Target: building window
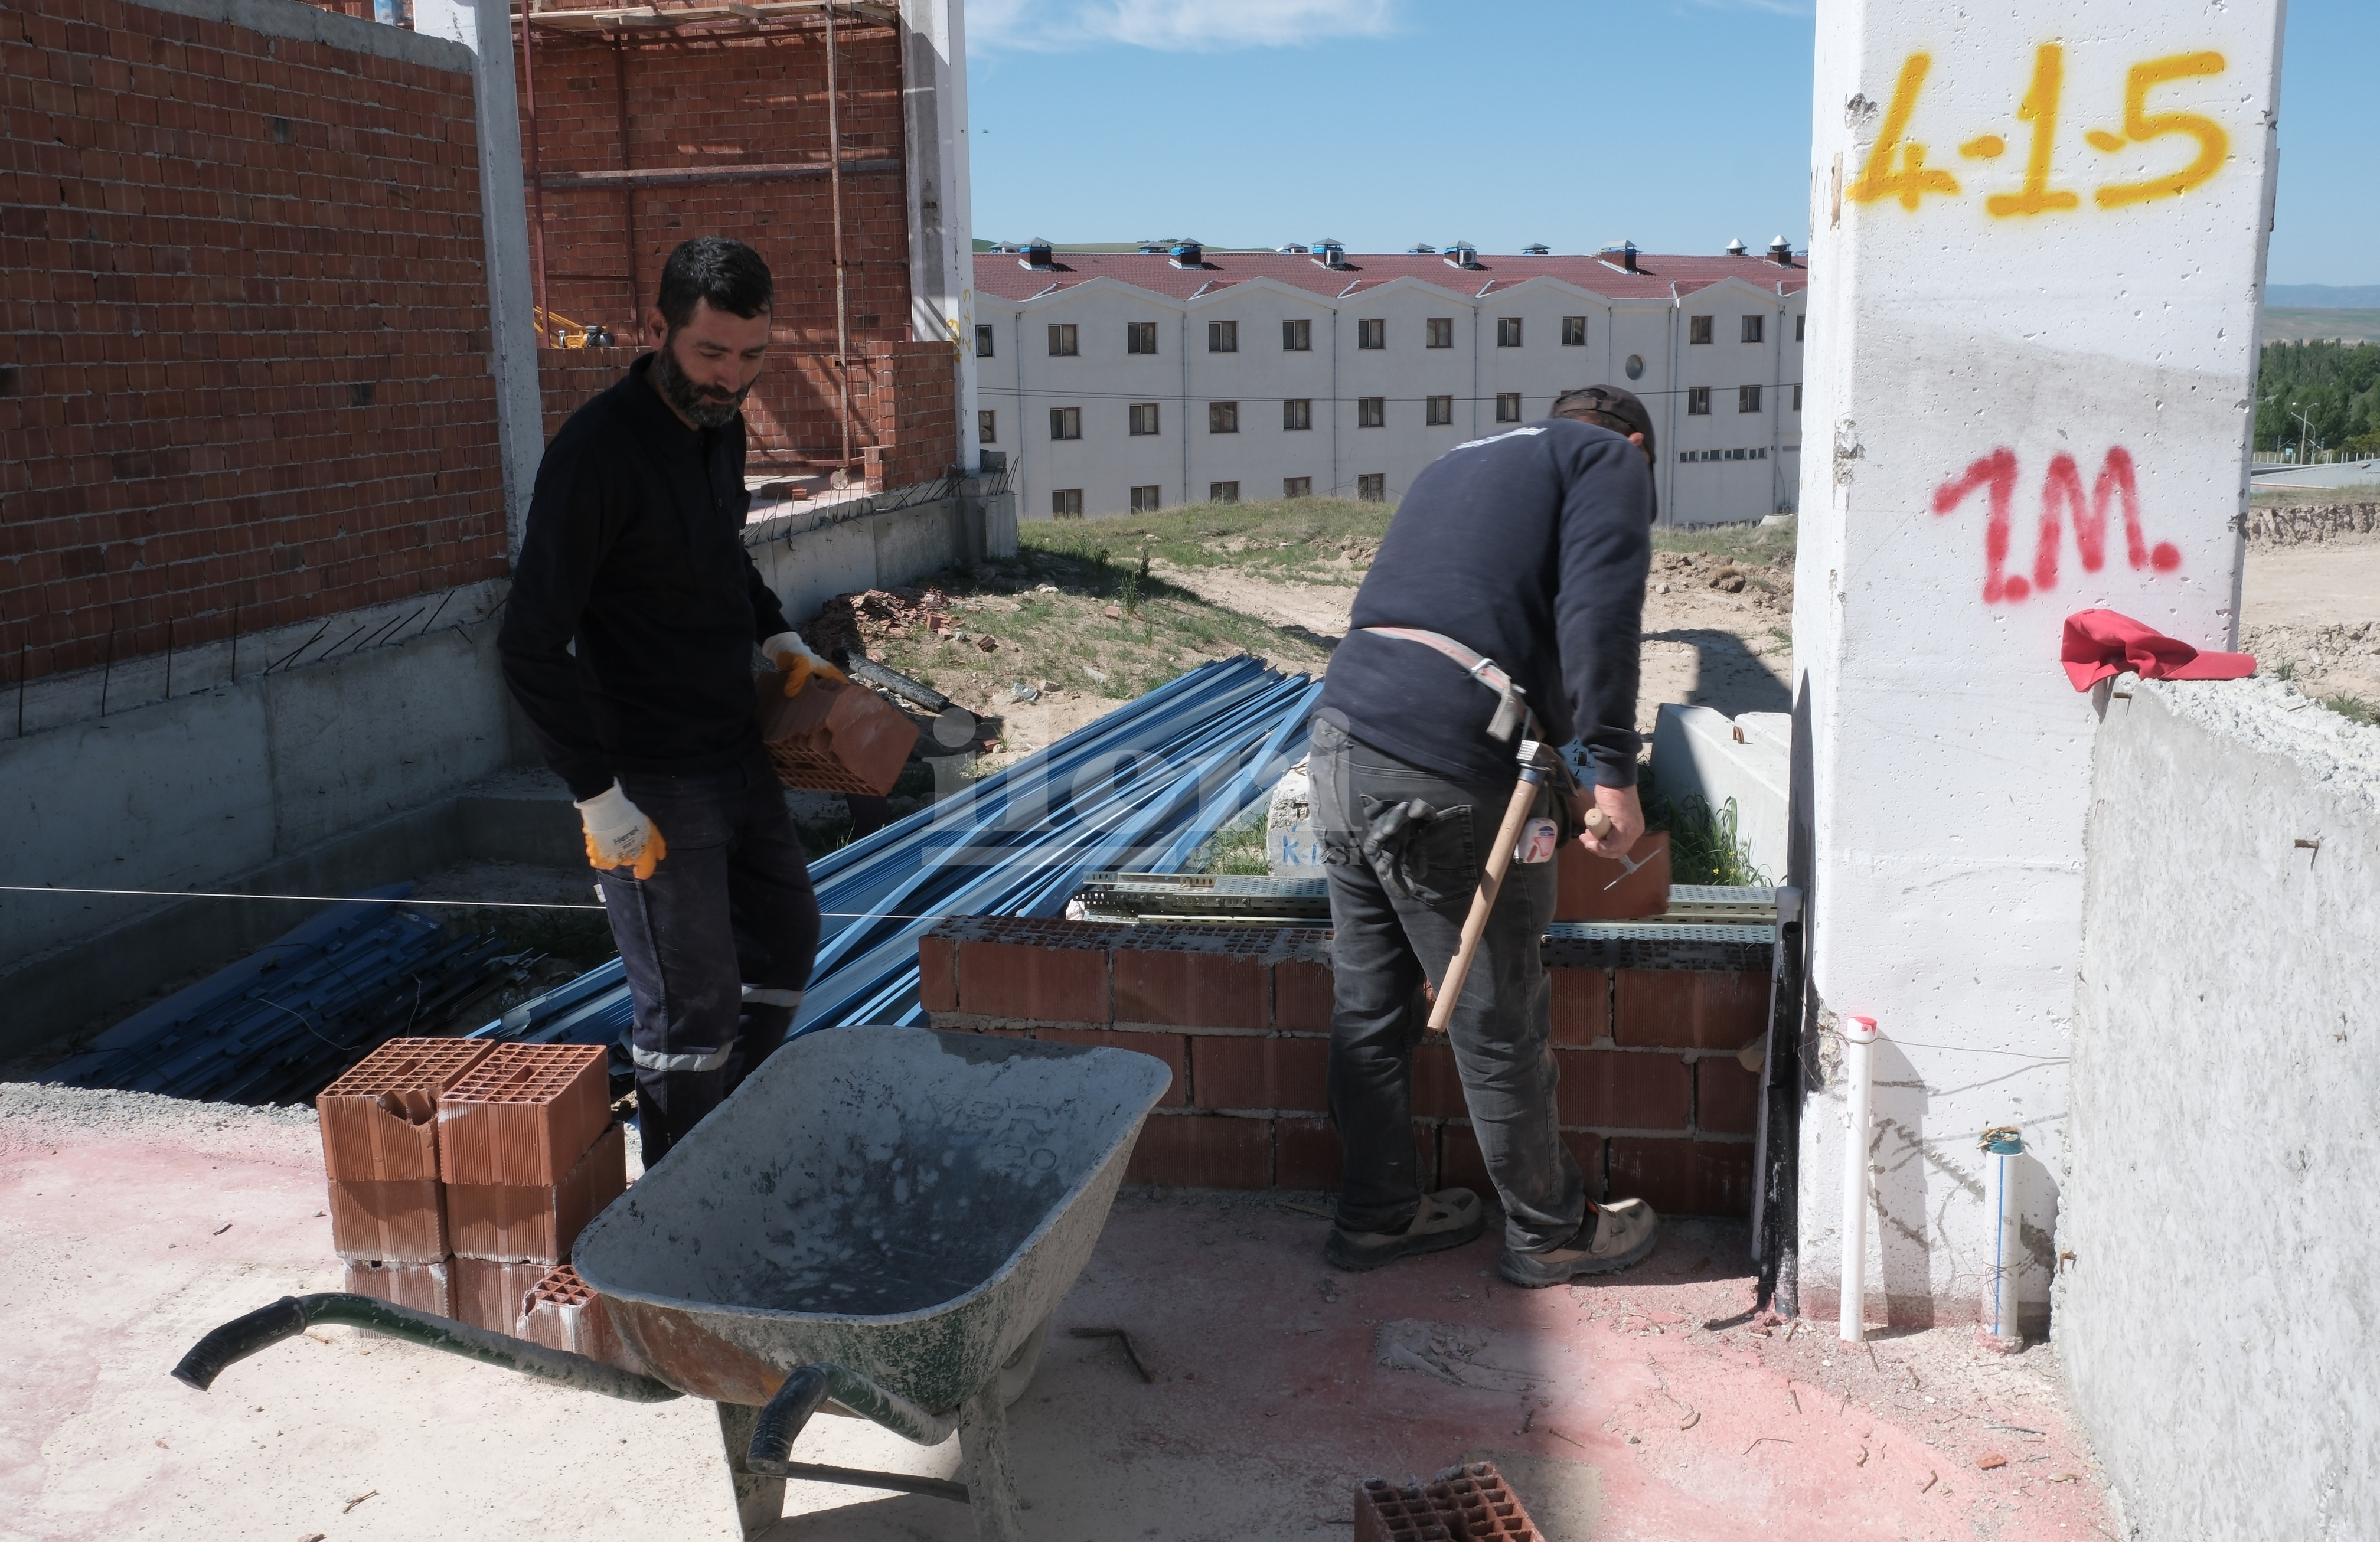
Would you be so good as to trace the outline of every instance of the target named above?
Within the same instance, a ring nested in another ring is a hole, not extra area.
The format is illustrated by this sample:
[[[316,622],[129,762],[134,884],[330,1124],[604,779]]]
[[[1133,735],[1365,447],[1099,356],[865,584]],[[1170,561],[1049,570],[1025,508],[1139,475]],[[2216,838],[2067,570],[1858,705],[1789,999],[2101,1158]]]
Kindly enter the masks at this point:
[[[1082,489],[1053,490],[1051,496],[1051,514],[1057,517],[1080,517],[1084,511]]]
[[[1078,326],[1073,323],[1050,323],[1048,329],[1049,345],[1048,350],[1050,357],[1076,357],[1078,353]]]
[[[1453,345],[1453,323],[1451,318],[1430,318],[1426,321],[1426,346],[1429,348],[1451,348]]]
[[[1282,479],[1282,498],[1287,499],[1311,497],[1311,479],[1303,477]]]
[[[997,443],[996,426],[996,412],[989,409],[978,410],[978,440],[980,443],[989,444]]]
[[[1234,353],[1238,351],[1238,338],[1236,321],[1211,321],[1208,327],[1208,349],[1209,353]]]
[[[1357,347],[1362,350],[1380,350],[1385,348],[1385,318],[1364,318],[1357,321]]]
[[[1741,321],[1741,342],[1747,344],[1758,344],[1764,340],[1764,317],[1755,314],[1742,316]]]
[[[1583,316],[1562,317],[1561,345],[1565,346],[1585,346],[1587,340],[1586,318]]]
[[[1518,422],[1522,420],[1522,395],[1518,393],[1506,393],[1496,395],[1496,422]]]
[[[1075,407],[1050,408],[1050,435],[1053,441],[1069,441],[1081,439],[1081,409]]]
[[[1694,387],[1687,390],[1687,411],[1690,416],[1706,416],[1710,414],[1710,389],[1706,387]]]
[[[1806,318],[1805,314],[1797,314],[1795,318],[1795,342],[1802,343],[1805,338],[1805,325]]]
[[[1523,346],[1522,317],[1499,317],[1497,326],[1497,346],[1500,347],[1519,347]]]
[[[979,358],[994,358],[994,326],[987,323],[978,323],[976,327],[976,356]]]
[[[1739,388],[1739,413],[1755,413],[1761,411],[1763,388],[1758,385],[1745,385]]]
[[[1385,475],[1377,474],[1358,474],[1356,480],[1358,501],[1378,503],[1385,501]]]
[[[1157,323],[1152,321],[1127,323],[1127,353],[1131,355],[1154,355],[1158,354]]]
[[[1209,501],[1222,503],[1237,503],[1240,499],[1240,483],[1234,481],[1218,481],[1210,483]]]
[[[1791,410],[1795,412],[1801,412],[1803,405],[1803,386],[1801,382],[1795,382],[1792,387]]]
[[[1237,402],[1209,402],[1209,433],[1236,433],[1239,430]]]
[[[1130,493],[1130,506],[1133,513],[1157,512],[1160,505],[1160,486],[1156,484],[1132,487]]]
[[[1155,435],[1160,433],[1160,403],[1134,403],[1129,407],[1129,432],[1133,435]]]
[[[1451,424],[1451,395],[1426,397],[1426,425],[1430,426],[1447,426]]]
[[[1311,351],[1311,323],[1309,320],[1284,320],[1281,324],[1283,351]]]
[[[1689,345],[1709,345],[1713,339],[1713,317],[1705,315],[1689,317]]]
[[[1373,396],[1357,398],[1357,428],[1379,428],[1385,426],[1385,397]]]
[[[1282,428],[1284,431],[1311,431],[1311,399],[1284,399],[1282,403]]]

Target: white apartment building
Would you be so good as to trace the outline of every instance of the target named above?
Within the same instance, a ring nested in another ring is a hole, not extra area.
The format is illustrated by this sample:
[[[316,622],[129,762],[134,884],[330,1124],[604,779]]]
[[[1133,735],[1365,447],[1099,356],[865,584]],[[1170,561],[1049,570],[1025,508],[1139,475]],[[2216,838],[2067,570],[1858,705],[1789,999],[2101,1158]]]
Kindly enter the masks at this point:
[[[1192,242],[1129,253],[1065,253],[1038,244],[975,256],[979,443],[1011,469],[1020,516],[1106,516],[1212,498],[1253,500],[1305,494],[1398,501],[1423,467],[1460,443],[1545,416],[1561,391],[1604,382],[1636,392],[1657,422],[1660,520],[1683,525],[1751,520],[1796,507],[1806,266],[1779,240],[1766,255],[1653,256],[1624,247],[1596,255],[1346,254],[1332,244],[1262,254],[1208,253]]]

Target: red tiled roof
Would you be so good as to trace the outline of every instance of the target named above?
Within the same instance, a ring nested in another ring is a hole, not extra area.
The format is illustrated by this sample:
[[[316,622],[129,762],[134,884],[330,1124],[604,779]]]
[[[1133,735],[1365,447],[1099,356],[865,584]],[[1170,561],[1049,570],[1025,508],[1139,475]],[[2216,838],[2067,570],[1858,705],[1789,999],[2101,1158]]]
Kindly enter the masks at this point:
[[[1049,269],[1026,268],[1019,253],[993,252],[974,255],[977,291],[1016,302],[1104,277],[1178,298],[1189,298],[1204,287],[1210,293],[1250,279],[1266,278],[1327,297],[1336,297],[1354,284],[1355,296],[1402,277],[1475,296],[1486,286],[1491,295],[1538,276],[1558,279],[1610,298],[1669,298],[1672,284],[1683,294],[1734,276],[1773,293],[1781,281],[1788,294],[1805,289],[1809,275],[1800,258],[1790,270],[1761,257],[1639,255],[1639,272],[1630,274],[1590,255],[1524,256],[1481,255],[1475,269],[1456,268],[1436,254],[1348,255],[1342,269],[1327,269],[1307,254],[1208,253],[1203,270],[1176,268],[1165,254],[1060,252]]]

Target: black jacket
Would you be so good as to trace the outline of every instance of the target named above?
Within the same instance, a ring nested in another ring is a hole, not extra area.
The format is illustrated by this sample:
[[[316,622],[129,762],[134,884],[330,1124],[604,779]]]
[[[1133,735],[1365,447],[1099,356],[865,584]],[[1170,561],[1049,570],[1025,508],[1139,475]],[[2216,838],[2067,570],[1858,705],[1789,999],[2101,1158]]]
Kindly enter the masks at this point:
[[[1457,446],[1422,471],[1401,504],[1353,606],[1353,630],[1333,654],[1317,711],[1370,746],[1458,782],[1491,789],[1512,785],[1520,735],[1504,745],[1486,734],[1500,698],[1440,653],[1411,641],[1365,633],[1366,625],[1399,625],[1439,632],[1490,658],[1518,682],[1554,746],[1581,738],[1601,785],[1633,786],[1641,736],[1634,731],[1644,590],[1649,565],[1654,484],[1645,455],[1618,433],[1574,419],[1554,418]]]
[[[758,743],[753,688],[755,643],[788,629],[778,600],[759,575],[742,539],[750,500],[743,482],[747,446],[742,419],[714,431],[688,429],[647,382],[653,357],[646,354],[619,382],[574,413],[548,447],[540,466],[522,549],[498,643],[505,677],[549,763],[581,801],[610,787],[617,771],[688,772],[727,766]]]

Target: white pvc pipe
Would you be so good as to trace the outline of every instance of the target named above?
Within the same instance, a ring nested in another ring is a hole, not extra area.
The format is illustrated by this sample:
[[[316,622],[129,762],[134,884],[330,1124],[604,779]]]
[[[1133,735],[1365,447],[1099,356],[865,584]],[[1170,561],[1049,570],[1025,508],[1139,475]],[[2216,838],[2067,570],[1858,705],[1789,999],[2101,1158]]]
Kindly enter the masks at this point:
[[[2022,1348],[2018,1290],[2022,1252],[2020,1197],[2012,1192],[2015,1160],[2022,1151],[2022,1136],[2014,1128],[2000,1128],[1988,1133],[1985,1150],[1994,1160],[1998,1220],[1990,1300],[1986,1304],[1989,1336],[2003,1349]]]
[[[1847,1094],[1846,1143],[1843,1166],[1843,1242],[1839,1339],[1857,1343],[1864,1340],[1866,1216],[1868,1207],[1866,1155],[1871,1117],[1872,1086],[1872,1047],[1878,1032],[1875,1019],[1852,1015],[1841,1019],[1841,1032],[1846,1044],[1845,1065]]]

